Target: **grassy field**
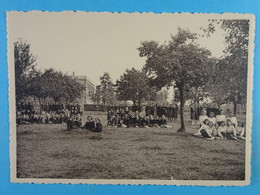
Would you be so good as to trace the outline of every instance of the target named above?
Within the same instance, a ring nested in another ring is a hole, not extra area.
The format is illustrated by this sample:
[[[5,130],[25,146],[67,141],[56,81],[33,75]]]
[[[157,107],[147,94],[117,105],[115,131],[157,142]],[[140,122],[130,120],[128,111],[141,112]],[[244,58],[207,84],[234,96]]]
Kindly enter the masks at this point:
[[[20,178],[80,178],[103,179],[149,179],[206,180],[244,180],[245,154],[245,142],[241,140],[237,141],[225,140],[216,140],[212,141],[201,138],[193,137],[191,134],[197,131],[197,127],[194,127],[187,124],[187,134],[183,134],[175,133],[180,125],[175,123],[173,129],[158,129],[154,128],[148,129],[128,128],[130,129],[112,128],[104,128],[103,133],[95,133],[84,130],[76,129],[70,132],[66,131],[66,125],[42,124],[38,125],[22,125],[17,127],[17,176]],[[106,116],[100,116],[104,121]]]

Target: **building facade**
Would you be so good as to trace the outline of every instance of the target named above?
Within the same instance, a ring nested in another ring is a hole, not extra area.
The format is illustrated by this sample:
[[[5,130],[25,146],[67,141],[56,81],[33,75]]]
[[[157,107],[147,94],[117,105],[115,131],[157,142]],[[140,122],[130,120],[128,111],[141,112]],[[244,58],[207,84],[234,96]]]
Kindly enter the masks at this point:
[[[76,76],[73,74],[72,78],[73,78],[78,82],[85,86],[85,90],[83,92],[82,96],[77,101],[77,103],[83,106],[85,104],[91,104],[94,102],[91,99],[91,98],[90,94],[94,92],[95,87],[93,83],[86,77],[88,76]]]

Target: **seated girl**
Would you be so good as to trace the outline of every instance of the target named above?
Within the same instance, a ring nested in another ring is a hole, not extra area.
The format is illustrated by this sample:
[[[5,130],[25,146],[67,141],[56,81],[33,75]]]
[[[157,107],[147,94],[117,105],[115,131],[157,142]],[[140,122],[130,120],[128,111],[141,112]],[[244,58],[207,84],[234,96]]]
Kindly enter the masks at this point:
[[[244,136],[245,133],[244,126],[243,122],[239,121],[238,124],[237,128],[236,129],[236,134],[238,139],[240,139],[245,140],[246,138]]]
[[[162,115],[160,125],[161,128],[171,128],[173,127],[167,124],[167,119],[165,115]]]
[[[90,131],[94,132],[102,132],[102,125],[99,118],[96,118],[95,121],[95,128]]]
[[[199,117],[199,121],[200,127],[204,125],[204,122],[207,118],[208,120],[207,111],[205,108],[201,110],[201,115]]]
[[[82,119],[80,115],[81,114],[77,114],[75,121],[75,123],[76,127],[81,128],[82,126]],[[62,121],[61,120],[61,122],[62,122]]]
[[[95,128],[95,124],[92,117],[90,116],[87,117],[87,122],[85,124],[82,128],[82,129],[93,130]]]
[[[109,127],[115,126],[115,115],[111,115],[109,119],[108,118],[107,127]]]
[[[209,123],[211,122],[207,119],[205,119],[204,123],[200,128],[197,133],[194,134],[194,136],[201,136],[208,139],[212,140],[215,139],[212,135],[213,131],[212,133],[212,126],[213,126],[212,124],[210,128]]]
[[[226,128],[225,123],[223,120],[220,124],[220,126],[218,126],[217,132],[217,136],[222,139],[225,137],[226,137]]]
[[[217,137],[217,131],[212,121],[209,121],[208,127],[209,126],[208,130],[211,134],[213,137]]]
[[[229,113],[229,116],[226,118],[230,120],[232,125],[236,128],[238,124],[237,119],[233,112],[231,110]]]
[[[228,139],[237,140],[236,134],[236,130],[234,126],[232,125],[231,120],[228,119],[227,121],[226,132],[226,138]]]
[[[227,123],[226,122],[226,116],[224,115],[224,111],[222,110],[220,110],[220,114],[216,116],[216,118],[217,126],[216,124],[217,127],[222,125],[220,124],[223,122]]]
[[[216,120],[215,113],[214,112],[210,112],[208,120],[213,123],[213,126],[216,126],[217,121]]]

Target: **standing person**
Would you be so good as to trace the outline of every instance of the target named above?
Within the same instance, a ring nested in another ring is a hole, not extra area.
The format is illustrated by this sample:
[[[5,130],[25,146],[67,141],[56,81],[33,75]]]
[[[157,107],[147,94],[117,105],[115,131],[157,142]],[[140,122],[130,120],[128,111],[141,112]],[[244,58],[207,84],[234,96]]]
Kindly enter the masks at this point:
[[[193,126],[195,123],[195,107],[192,105],[190,108],[190,111],[192,123]]]
[[[208,120],[207,111],[204,107],[201,111],[201,115],[199,117],[199,123],[201,128],[204,124],[204,122],[207,118]]]
[[[107,120],[109,121],[111,118],[111,114],[112,116],[111,110],[108,110],[107,113]]]
[[[67,121],[67,130],[70,131],[72,130],[74,125],[75,125],[75,116],[73,115],[71,115]]]
[[[220,110],[220,114],[216,116],[217,127],[221,125],[222,122],[226,123],[226,119],[227,120],[225,115],[224,114],[224,110]]]
[[[125,114],[129,114],[129,110],[128,106],[126,106],[124,112]]]
[[[176,104],[174,104],[174,123],[177,119],[178,113],[178,105]]]

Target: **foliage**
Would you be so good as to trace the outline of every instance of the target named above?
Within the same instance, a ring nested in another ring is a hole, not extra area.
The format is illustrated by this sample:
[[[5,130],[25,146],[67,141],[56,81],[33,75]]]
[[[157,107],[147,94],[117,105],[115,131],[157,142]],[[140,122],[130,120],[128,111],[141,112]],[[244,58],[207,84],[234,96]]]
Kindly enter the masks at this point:
[[[72,102],[76,100],[76,98],[80,98],[85,87],[81,84],[71,77],[62,73],[63,72],[58,72],[52,69],[47,69],[43,72],[36,70],[36,58],[31,54],[30,49],[30,45],[25,42],[19,40],[14,43],[15,74],[16,100],[17,103],[29,96],[37,97],[40,103],[42,98],[48,97],[52,97],[55,102],[63,100],[67,102]]]
[[[85,86],[78,82],[73,78],[72,77],[62,73],[62,72],[55,71],[54,69],[47,69],[42,73],[39,71],[35,73],[34,77],[31,78],[29,83],[28,84],[28,92],[27,90],[28,95],[39,97],[38,98],[40,102],[40,98],[51,97],[53,98],[55,102],[64,101],[65,101],[67,105],[68,102],[73,102],[78,98],[82,97],[82,93],[85,89]]]
[[[209,56],[211,55],[210,51],[204,48],[198,47],[200,46],[193,41],[197,38],[196,34],[192,33],[188,30],[185,30],[178,28],[178,32],[175,36],[171,36],[171,40],[167,43],[160,45],[154,41],[146,41],[141,43],[141,47],[138,48],[141,57],[146,57],[146,63],[144,69],[149,75],[152,80],[154,85],[158,87],[173,85],[179,89],[180,95],[180,100],[181,126],[180,131],[185,131],[185,128],[183,114],[183,109],[185,101],[189,96],[189,90],[193,87],[198,87],[202,85],[207,82],[209,75],[210,70]]]
[[[157,93],[157,95],[156,102],[161,105],[165,105],[169,102],[167,102],[169,94],[168,90],[167,89],[163,89],[161,90]]]
[[[18,41],[14,43],[14,52],[15,72],[15,88],[17,103],[27,95],[27,87],[29,80],[29,78],[33,77],[34,72],[35,74],[36,57],[32,55],[32,54],[30,50],[31,45],[24,42],[20,39]]]
[[[226,93],[226,98],[222,101],[229,101],[234,103],[234,112],[236,112],[236,104],[243,104],[246,102],[247,86],[247,75],[248,53],[249,27],[249,20],[209,20],[209,24],[208,28],[203,30],[210,36],[210,34],[215,32],[215,26],[219,25],[226,33],[225,38],[226,46],[224,51],[225,55],[219,62],[218,65],[219,74],[218,77],[222,81],[218,84],[220,88],[225,89]]]
[[[150,101],[155,100],[156,95],[156,91],[155,88],[151,88],[149,85],[149,80],[145,72],[136,70],[137,69],[132,68],[131,70],[127,69],[126,71],[120,78],[117,82],[117,87],[118,85],[117,92],[117,96],[120,101],[122,100],[126,101],[128,100],[132,100],[135,105],[138,101],[139,106],[142,101],[143,100]]]
[[[116,99],[115,89],[114,91],[112,80],[110,76],[110,74],[105,72],[102,77],[100,77],[101,84],[100,87],[100,95],[101,101],[103,105],[111,105],[116,104],[117,100]]]

